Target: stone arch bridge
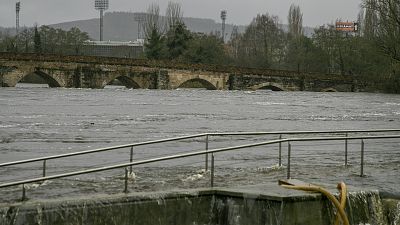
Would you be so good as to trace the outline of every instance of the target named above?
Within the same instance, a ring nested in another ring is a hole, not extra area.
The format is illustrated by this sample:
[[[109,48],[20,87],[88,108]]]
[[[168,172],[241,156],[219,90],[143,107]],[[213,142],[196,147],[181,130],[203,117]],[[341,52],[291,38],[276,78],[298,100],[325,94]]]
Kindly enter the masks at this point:
[[[158,89],[174,89],[184,86],[188,82],[195,81],[206,89],[223,90],[254,90],[263,88],[286,91],[354,91],[354,82],[350,77],[335,75],[316,74],[277,70],[267,70],[211,65],[183,64],[173,62],[101,57],[22,54],[0,53],[0,83],[2,87],[13,87],[26,76],[34,73],[44,79],[50,87],[83,88],[102,88],[116,79],[129,88]]]

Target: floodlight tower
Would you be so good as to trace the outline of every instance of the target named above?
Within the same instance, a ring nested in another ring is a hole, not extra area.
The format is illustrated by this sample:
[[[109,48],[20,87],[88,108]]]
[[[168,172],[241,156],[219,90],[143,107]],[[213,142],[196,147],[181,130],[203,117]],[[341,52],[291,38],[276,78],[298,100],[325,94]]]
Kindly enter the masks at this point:
[[[222,10],[221,12],[222,28],[222,41],[225,42],[225,24],[227,13],[227,11],[226,10]]]
[[[109,5],[109,0],[95,0],[95,9],[100,11],[100,41],[103,41],[103,12],[108,9]]]
[[[134,19],[138,24],[138,38],[136,39],[141,39],[142,36],[141,35],[142,28],[143,26],[144,21],[145,23],[146,18],[146,14],[144,13],[134,13]]]
[[[20,2],[16,2],[16,35],[18,35],[19,29],[19,18],[20,6]]]

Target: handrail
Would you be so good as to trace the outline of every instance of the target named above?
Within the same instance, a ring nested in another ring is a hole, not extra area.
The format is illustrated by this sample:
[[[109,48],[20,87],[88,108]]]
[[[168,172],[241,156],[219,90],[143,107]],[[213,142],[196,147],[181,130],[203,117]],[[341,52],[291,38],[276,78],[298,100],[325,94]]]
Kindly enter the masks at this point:
[[[283,131],[261,132],[232,132],[210,133],[203,133],[172,138],[169,138],[151,141],[142,142],[108,147],[89,150],[75,152],[56,155],[42,157],[29,159],[10,162],[4,163],[0,163],[0,167],[10,166],[41,161],[68,157],[88,154],[109,151],[118,149],[148,145],[175,141],[208,136],[247,136],[260,135],[297,134],[334,134],[357,133],[371,133],[394,132],[400,132],[400,129],[378,129],[374,130],[337,130],[327,131],[329,130],[321,131]]]
[[[192,152],[179,154],[168,156],[160,157],[149,159],[126,163],[118,164],[110,166],[102,167],[91,169],[48,176],[37,178],[28,179],[21,181],[17,181],[8,183],[0,184],[0,188],[2,188],[30,183],[31,183],[74,176],[98,172],[126,167],[151,163],[169,160],[175,159],[215,153],[235,150],[253,147],[262,146],[280,143],[287,142],[319,141],[340,140],[354,140],[383,139],[387,139],[400,138],[400,135],[386,135],[382,136],[364,136],[342,137],[325,137],[303,138],[288,138],[250,144],[221,148],[206,150]]]
[[[250,135],[270,135],[277,134],[275,135],[282,134],[335,134],[356,133],[372,133],[393,132],[399,132],[400,130],[400,129],[377,129],[375,130],[334,130],[314,131],[282,131],[262,132],[232,132],[212,133],[206,133],[207,135],[212,136],[231,136]]]
[[[20,164],[28,163],[46,160],[53,159],[69,157],[74,156],[101,152],[119,149],[124,148],[140,146],[154,144],[169,142],[173,141],[182,140],[200,137],[205,136],[205,134],[197,134],[195,135],[181,136],[181,137],[162,139],[153,141],[149,141],[137,143],[120,145],[116,146],[102,148],[76,152],[49,156],[30,159],[11,162],[4,163],[0,164],[0,167],[2,167]]]

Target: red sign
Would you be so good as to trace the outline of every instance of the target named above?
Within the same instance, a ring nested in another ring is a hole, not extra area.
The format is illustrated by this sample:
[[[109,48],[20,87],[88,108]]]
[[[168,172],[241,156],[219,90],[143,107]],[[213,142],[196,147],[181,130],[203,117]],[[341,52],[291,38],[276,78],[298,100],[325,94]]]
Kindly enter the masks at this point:
[[[355,32],[358,30],[358,23],[351,22],[347,22],[337,21],[336,24],[336,30],[340,31]]]

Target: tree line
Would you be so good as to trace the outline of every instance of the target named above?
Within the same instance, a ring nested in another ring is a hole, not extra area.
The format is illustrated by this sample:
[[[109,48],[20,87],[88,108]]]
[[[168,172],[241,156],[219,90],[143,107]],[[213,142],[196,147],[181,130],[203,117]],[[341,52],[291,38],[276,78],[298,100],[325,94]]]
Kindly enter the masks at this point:
[[[235,66],[268,69],[280,69],[296,71],[303,73],[309,72],[327,74],[340,74],[346,76],[353,76],[369,85],[380,84],[374,88],[389,92],[400,93],[400,0],[364,0],[357,21],[359,28],[357,32],[348,32],[338,31],[333,24],[324,25],[314,29],[314,34],[310,37],[305,36],[303,32],[303,15],[299,6],[293,5],[289,9],[287,19],[287,30],[282,26],[278,17],[267,13],[257,15],[251,22],[243,33],[234,28],[230,39],[224,44],[220,33],[202,34],[190,32],[182,21],[183,15],[180,4],[169,2],[165,15],[161,15],[159,5],[151,4],[148,8],[144,24],[145,42],[143,58],[159,60],[169,60],[178,62]],[[66,54],[82,54],[80,50],[85,40],[89,39],[88,35],[76,28],[66,31],[45,26],[25,30],[15,37],[4,37],[0,42],[0,51],[31,52],[36,52]]]
[[[25,28],[16,35],[13,36],[5,34],[0,35],[0,51],[6,52],[35,53],[48,53],[55,54],[78,55],[82,54],[82,47],[85,41],[89,40],[89,35],[85,32],[80,31],[79,29],[74,27],[67,31],[61,29],[57,29],[47,26],[36,27],[36,26],[32,28]]]
[[[220,37],[216,34],[203,34],[191,32],[188,30],[182,19],[183,15],[180,4],[179,3],[169,2],[166,11],[165,16],[160,15],[160,7],[156,4],[151,4],[147,10],[144,28],[145,36],[146,40],[145,45],[145,57],[149,59],[164,60],[171,60],[188,63],[211,64],[224,64],[228,63],[227,55],[225,53],[225,47]]]
[[[247,27],[244,33],[240,33],[234,27],[230,40],[224,44],[220,35],[216,34],[196,34],[190,32],[182,21],[182,14],[179,3],[169,3],[164,17],[160,15],[159,6],[154,4],[148,8],[145,28],[146,34],[145,57],[149,59],[157,59],[172,60],[189,63],[221,64],[234,66],[273,69],[281,69],[302,72],[308,72],[328,74],[340,74],[346,76],[353,76],[375,88],[389,92],[400,93],[400,0],[364,0],[357,21],[359,28],[357,32],[345,32],[337,30],[334,24],[323,25],[314,30],[314,34],[310,37],[304,36],[302,20],[303,16],[299,6],[292,5],[289,10],[287,20],[288,27],[285,31],[278,17],[270,15],[268,13],[257,15]]]

